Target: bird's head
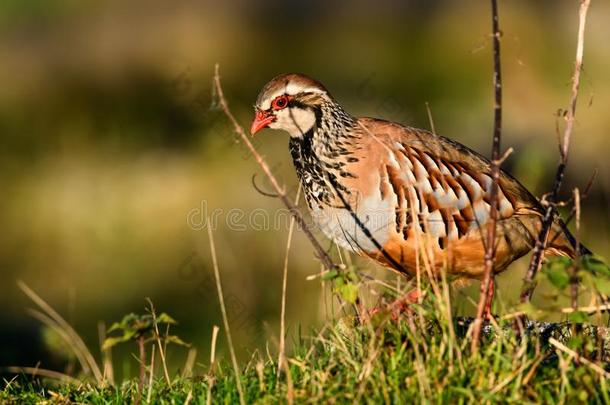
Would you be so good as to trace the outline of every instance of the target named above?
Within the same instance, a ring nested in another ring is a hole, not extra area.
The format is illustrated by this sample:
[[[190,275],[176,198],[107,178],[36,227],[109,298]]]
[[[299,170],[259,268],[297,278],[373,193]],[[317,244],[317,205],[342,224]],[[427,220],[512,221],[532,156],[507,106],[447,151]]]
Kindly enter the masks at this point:
[[[301,137],[315,125],[320,112],[320,106],[325,103],[331,102],[332,98],[324,86],[315,80],[303,74],[285,74],[276,77],[266,84],[260,92],[255,105],[255,115],[250,131],[252,136],[264,128],[280,129],[286,131],[293,137]]]

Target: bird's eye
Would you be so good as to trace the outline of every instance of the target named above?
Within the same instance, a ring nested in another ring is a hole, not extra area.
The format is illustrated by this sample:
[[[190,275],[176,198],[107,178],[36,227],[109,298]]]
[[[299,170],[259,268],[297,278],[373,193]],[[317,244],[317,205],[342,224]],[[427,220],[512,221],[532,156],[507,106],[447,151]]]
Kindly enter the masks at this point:
[[[288,105],[288,97],[284,95],[278,97],[274,100],[272,104],[272,108],[275,110],[280,110],[284,108]]]

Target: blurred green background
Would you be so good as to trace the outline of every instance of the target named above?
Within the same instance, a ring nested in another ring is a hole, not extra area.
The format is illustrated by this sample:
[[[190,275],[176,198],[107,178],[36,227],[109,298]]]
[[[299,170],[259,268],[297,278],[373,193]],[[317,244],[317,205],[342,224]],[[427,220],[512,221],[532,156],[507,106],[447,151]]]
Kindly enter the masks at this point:
[[[248,128],[257,91],[275,75],[296,70],[320,79],[351,113],[385,118],[420,127],[429,128],[425,102],[429,103],[438,132],[489,155],[492,123],[490,13],[488,1],[233,1],[3,0],[0,4],[0,281],[0,365],[33,365],[40,360],[43,367],[62,369],[66,360],[47,345],[40,327],[23,309],[31,305],[15,284],[21,279],[62,312],[98,355],[98,321],[109,324],[131,311],[144,312],[146,297],[181,322],[175,332],[200,349],[199,362],[207,362],[212,325],[221,324],[213,281],[206,229],[202,225],[202,214],[217,215],[215,230],[221,271],[238,351],[242,359],[268,341],[272,353],[278,336],[283,261],[288,220],[275,220],[280,201],[260,195],[250,181],[259,169],[240,146],[214,102],[211,83],[214,65],[219,62],[226,95],[239,120]],[[516,148],[506,167],[538,196],[549,189],[558,159],[555,132],[557,110],[567,106],[577,26],[577,0],[543,1],[514,0],[500,3],[504,84],[504,145]],[[587,29],[583,78],[566,188],[584,187],[596,168],[600,171],[589,197],[583,203],[582,240],[597,253],[610,257],[610,166],[608,156],[610,89],[610,2],[594,0]],[[305,279],[320,270],[305,237],[298,232],[290,254],[287,314],[289,333],[323,323],[331,305],[319,282]],[[254,141],[284,183],[294,192],[296,183],[285,134],[263,131]],[[507,305],[514,299],[526,260],[516,264],[501,277],[500,296]],[[128,373],[136,360],[115,356],[117,368]],[[184,358],[183,350],[171,350],[169,360],[178,365]],[[470,313],[472,305],[462,297],[457,303],[460,313]],[[362,262],[367,272],[385,276],[369,262]]]

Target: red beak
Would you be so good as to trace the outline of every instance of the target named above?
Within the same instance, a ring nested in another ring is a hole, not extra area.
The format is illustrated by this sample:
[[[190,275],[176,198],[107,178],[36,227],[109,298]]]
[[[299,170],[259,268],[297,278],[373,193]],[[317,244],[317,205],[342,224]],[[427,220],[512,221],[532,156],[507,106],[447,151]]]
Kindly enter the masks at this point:
[[[258,132],[264,128],[268,127],[268,125],[275,121],[275,116],[271,112],[259,110],[257,109],[255,116],[250,129],[251,135],[255,135]]]

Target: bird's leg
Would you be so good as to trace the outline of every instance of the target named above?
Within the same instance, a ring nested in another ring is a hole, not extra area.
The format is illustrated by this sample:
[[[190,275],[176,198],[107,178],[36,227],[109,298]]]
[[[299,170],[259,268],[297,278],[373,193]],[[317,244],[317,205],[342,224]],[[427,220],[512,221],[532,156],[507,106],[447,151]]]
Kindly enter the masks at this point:
[[[483,319],[486,320],[490,320],[493,316],[491,311],[494,297],[495,289],[495,277],[491,276],[487,293],[485,307],[484,306]]]
[[[407,293],[390,304],[389,307],[393,319],[396,320],[403,313],[409,312],[412,310],[408,307],[413,304],[418,302],[420,295],[420,291],[416,288],[414,288],[407,292]]]
[[[373,316],[386,311],[390,313],[392,317],[392,319],[397,320],[400,315],[411,311],[410,306],[411,305],[418,302],[419,298],[421,295],[417,288],[414,288],[406,293],[406,294],[400,297],[386,306],[384,307],[376,307],[366,312],[365,321],[370,320]]]

